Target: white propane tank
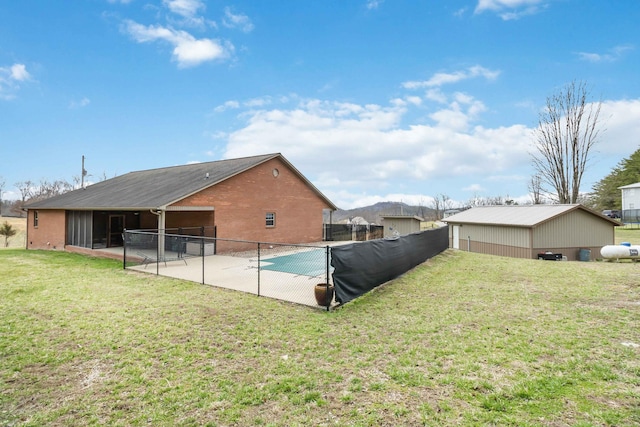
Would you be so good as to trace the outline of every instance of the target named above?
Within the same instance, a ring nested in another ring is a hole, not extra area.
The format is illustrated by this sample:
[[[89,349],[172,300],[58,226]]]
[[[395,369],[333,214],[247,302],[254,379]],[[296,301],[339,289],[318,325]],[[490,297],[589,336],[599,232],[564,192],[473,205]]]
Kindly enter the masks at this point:
[[[600,252],[603,258],[608,259],[640,259],[640,245],[633,245],[623,244],[621,245],[607,245],[601,248]]]

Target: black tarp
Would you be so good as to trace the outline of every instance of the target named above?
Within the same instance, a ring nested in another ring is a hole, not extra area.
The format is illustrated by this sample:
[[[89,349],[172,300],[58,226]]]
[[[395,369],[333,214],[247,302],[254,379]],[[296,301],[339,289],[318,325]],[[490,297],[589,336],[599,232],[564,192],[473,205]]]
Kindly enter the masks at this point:
[[[336,301],[342,304],[348,302],[382,284],[397,277],[448,248],[448,228],[444,227],[436,229],[430,230],[390,239],[381,239],[340,246],[331,248],[331,265],[335,268],[332,275],[336,294]]]

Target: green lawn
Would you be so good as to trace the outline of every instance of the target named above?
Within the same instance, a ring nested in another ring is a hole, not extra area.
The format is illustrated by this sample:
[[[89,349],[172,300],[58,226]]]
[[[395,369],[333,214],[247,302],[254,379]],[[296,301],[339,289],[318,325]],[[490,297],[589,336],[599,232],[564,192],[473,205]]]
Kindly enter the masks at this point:
[[[0,259],[0,426],[86,425],[339,426],[497,425],[526,426],[607,426],[640,425],[640,264],[629,262],[553,262],[513,259],[447,251],[393,282],[335,311],[326,312],[255,296],[152,275],[123,271],[117,262],[58,252],[3,250]]]
[[[637,224],[632,225],[622,226],[616,227],[616,232],[615,243],[619,244],[623,242],[629,242],[633,245],[640,245],[640,228]]]

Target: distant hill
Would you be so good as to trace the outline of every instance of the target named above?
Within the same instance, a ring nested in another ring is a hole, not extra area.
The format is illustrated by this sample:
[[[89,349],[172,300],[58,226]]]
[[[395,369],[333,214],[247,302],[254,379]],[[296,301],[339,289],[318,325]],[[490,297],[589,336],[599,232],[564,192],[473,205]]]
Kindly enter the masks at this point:
[[[398,202],[380,202],[373,205],[346,210],[338,210],[333,212],[332,219],[332,223],[345,223],[348,219],[356,217],[361,217],[370,223],[381,224],[381,217],[384,215],[398,215],[419,216],[429,220],[434,214],[435,210],[422,206],[413,206]],[[329,215],[325,213],[325,222],[329,222]]]

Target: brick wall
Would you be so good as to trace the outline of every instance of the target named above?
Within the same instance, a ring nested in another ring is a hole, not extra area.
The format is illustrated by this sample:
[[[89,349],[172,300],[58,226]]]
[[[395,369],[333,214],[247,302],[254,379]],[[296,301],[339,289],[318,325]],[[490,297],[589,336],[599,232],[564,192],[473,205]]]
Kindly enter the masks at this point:
[[[203,212],[166,212],[165,226],[167,229],[199,227],[214,227],[214,211],[205,211]],[[157,227],[157,218],[156,223],[153,227]]]
[[[274,159],[233,177],[191,196],[175,205],[180,206],[214,206],[215,212],[167,212],[166,227],[217,226],[217,238],[282,243],[303,243],[318,242],[322,240],[323,209],[329,208],[322,198],[307,185],[298,175],[279,159]],[[65,210],[38,210],[39,223],[37,228],[33,226],[34,209],[28,213],[28,237],[27,246],[31,249],[65,249]],[[140,212],[140,228],[157,228],[157,217],[149,212]],[[275,213],[275,226],[269,228],[266,224],[266,213]],[[278,170],[277,177],[273,174],[274,168]]]
[[[65,242],[66,218],[64,210],[43,210],[37,211],[29,210],[27,222],[27,249],[47,249],[64,250]],[[38,223],[37,228],[34,224],[34,216],[37,212],[38,216]]]
[[[318,242],[322,240],[322,209],[329,208],[321,197],[310,188],[306,184],[298,175],[279,159],[273,159],[258,166],[220,183],[188,198],[175,205],[182,206],[215,206],[215,222],[218,238],[271,242],[298,243]],[[266,213],[275,213],[275,227],[266,227]],[[275,168],[278,172],[276,177],[273,172]]]

